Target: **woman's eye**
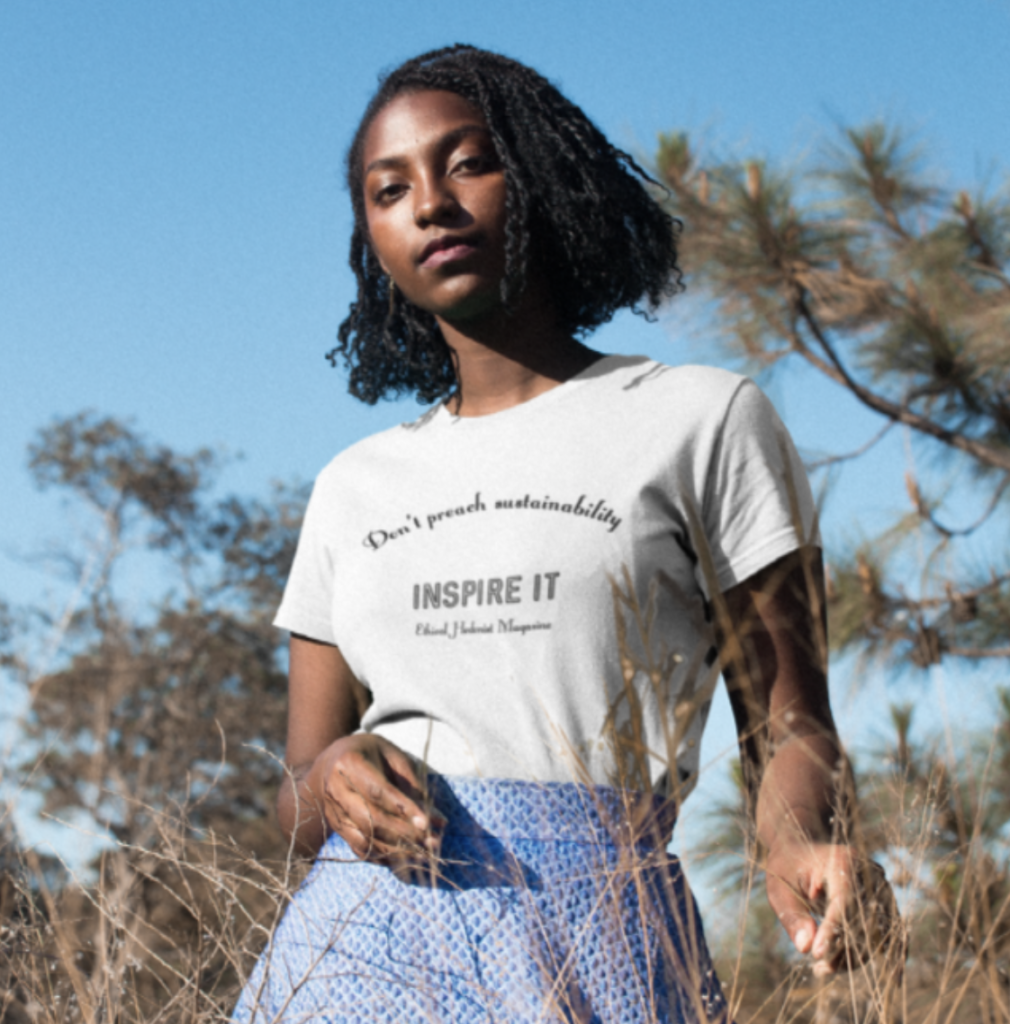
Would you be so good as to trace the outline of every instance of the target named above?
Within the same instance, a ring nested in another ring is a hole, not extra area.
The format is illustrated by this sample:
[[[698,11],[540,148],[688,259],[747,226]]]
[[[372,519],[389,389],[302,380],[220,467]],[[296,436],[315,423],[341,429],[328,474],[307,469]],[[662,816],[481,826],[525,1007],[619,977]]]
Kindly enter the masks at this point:
[[[473,155],[460,158],[455,164],[454,171],[461,171],[471,173],[480,173],[486,170],[490,165],[489,159],[483,155]]]
[[[404,185],[396,183],[392,183],[381,187],[373,193],[373,201],[378,204],[383,205],[394,201],[402,194],[405,189]]]

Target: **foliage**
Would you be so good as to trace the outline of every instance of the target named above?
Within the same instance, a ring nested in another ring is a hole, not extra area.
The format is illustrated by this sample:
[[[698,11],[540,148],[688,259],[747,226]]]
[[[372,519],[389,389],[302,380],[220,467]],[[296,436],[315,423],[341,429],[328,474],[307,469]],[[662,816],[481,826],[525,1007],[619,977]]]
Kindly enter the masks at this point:
[[[8,638],[6,658],[30,693],[30,708],[22,727],[30,753],[22,768],[34,770],[50,814],[76,807],[129,844],[143,846],[151,806],[186,806],[194,821],[237,833],[269,816],[278,767],[264,753],[281,753],[285,683],[277,636],[268,621],[296,541],[301,505],[298,496],[278,492],[272,506],[233,498],[214,504],[206,498],[217,462],[206,449],[186,457],[148,442],[123,423],[84,414],[47,426],[30,449],[30,467],[39,486],[64,488],[90,511],[97,529],[89,539],[86,559],[73,549],[62,551],[62,564],[71,571],[79,598],[58,623],[37,615],[57,666],[36,674],[30,658]],[[117,583],[117,574],[138,545],[165,556],[156,567],[145,562],[145,582],[175,577],[175,585],[154,598],[148,611],[140,614]],[[229,737],[248,737],[254,742],[229,744]]]
[[[898,129],[882,124],[843,130],[812,165],[787,170],[757,159],[717,160],[698,152],[684,132],[661,135],[654,165],[669,207],[684,221],[683,254],[690,285],[706,295],[730,357],[759,370],[788,361],[797,367],[797,381],[817,376],[838,386],[837,418],[849,402],[880,416],[880,430],[856,451],[831,454],[810,468],[828,470],[867,452],[897,427],[906,433],[919,466],[904,477],[911,510],[882,533],[845,552],[828,550],[831,647],[881,657],[890,668],[913,672],[952,658],[962,664],[1010,657],[1010,572],[1006,541],[1010,464],[1010,190],[944,190],[925,170],[924,157]],[[738,940],[724,951],[723,972],[735,978],[741,1020],[1010,1020],[1010,875],[1004,840],[1010,824],[1010,695],[1001,692],[997,732],[956,757],[938,741],[911,742],[912,706],[892,708],[895,743],[874,755],[859,779],[861,810],[853,834],[867,854],[887,864],[908,914],[910,953],[899,1005],[887,1001],[871,973],[829,986],[815,985],[780,937],[755,878],[760,858],[747,856],[741,791],[712,818],[710,847],[725,892],[747,892]]]
[[[47,426],[30,450],[30,467],[40,486],[57,489],[94,527],[84,543],[74,538],[55,553],[76,594],[62,616],[0,604],[0,664],[29,699],[16,764],[5,767],[5,783],[41,792],[47,814],[85,816],[111,836],[88,885],[69,884],[59,862],[22,849],[8,814],[0,819],[0,1022],[209,1022],[226,1020],[238,987],[298,875],[271,822],[283,729],[283,657],[269,622],[293,552],[305,494],[280,486],[264,500],[210,497],[220,459],[206,449],[182,456],[114,420],[85,413]],[[979,513],[962,528],[951,525],[965,495],[942,493],[936,476],[907,476],[911,513],[832,565],[829,601],[834,646],[882,654],[901,666],[926,667],[944,658],[977,659],[1010,656],[1010,572],[1001,552],[982,564],[971,538],[1005,529],[1010,464],[1010,196],[986,191],[946,193],[922,174],[920,158],[896,130],[873,125],[845,132],[815,171],[790,176],[761,161],[705,162],[682,134],[663,136],[656,164],[673,211],[685,221],[684,256],[693,282],[707,289],[734,352],[761,366],[797,360],[882,418],[881,438],[897,425],[913,434],[933,465],[969,482]],[[722,859],[724,889],[746,892],[738,938],[723,950],[721,969],[740,1021],[1008,1021],[1010,1010],[1010,690],[999,694],[994,733],[963,752],[912,739],[912,708],[893,708],[894,741],[868,758],[859,780],[863,800],[854,833],[868,855],[887,862],[907,915],[910,956],[901,984],[874,965],[830,984],[815,981],[792,954],[755,880],[761,864],[743,821],[743,789],[713,822],[711,847]],[[909,538],[922,546],[920,572],[909,573]]]
[[[739,766],[735,766],[736,794],[710,811],[706,846],[710,859],[709,875],[719,880],[723,894],[739,904],[740,929],[722,940],[718,962],[721,976],[732,979],[737,1018],[744,1021],[853,1021],[931,1021],[942,1024],[1010,1021],[1010,861],[1005,842],[1010,816],[1006,795],[1010,780],[1010,689],[998,693],[999,718],[994,732],[974,738],[973,750],[949,751],[940,737],[912,740],[912,706],[892,706],[893,739],[879,749],[866,752],[858,779],[861,798],[853,832],[864,854],[885,863],[902,905],[907,935],[908,958],[900,982],[900,996],[883,960],[832,982],[818,982],[786,940],[764,896],[759,856],[740,857],[747,847],[746,802]]]
[[[74,592],[64,615],[55,618],[38,609],[0,609],[0,658],[10,677],[24,688],[27,697],[15,762],[4,771],[7,786],[25,786],[43,797],[43,813],[81,823],[110,837],[95,867],[95,886],[81,889],[29,851],[20,856],[9,817],[5,871],[9,952],[25,937],[24,955],[62,966],[49,989],[37,978],[9,978],[14,1006],[45,1005],[59,994],[102,1019],[141,1020],[152,1008],[232,999],[244,941],[255,935],[250,924],[275,911],[287,872],[265,884],[261,860],[285,862],[286,852],[272,815],[283,744],[285,679],[281,636],[269,625],[292,557],[305,495],[279,486],[267,501],[208,496],[220,460],[205,449],[186,456],[150,442],[127,424],[85,413],[46,426],[30,448],[30,468],[40,488],[58,488],[77,517],[83,512],[90,531],[54,552]],[[101,988],[104,975],[117,975],[132,995],[134,1017],[115,991]],[[225,949],[222,938],[237,928],[241,935]],[[186,965],[200,961],[196,976]]]
[[[843,131],[815,168],[788,172],[761,160],[708,161],[696,152],[685,133],[661,135],[655,163],[658,177],[670,189],[666,201],[684,221],[684,263],[692,284],[708,294],[732,354],[762,368],[788,359],[839,385],[841,403],[847,397],[881,416],[881,431],[859,450],[822,460],[821,467],[861,455],[897,425],[914,436],[927,464],[946,468],[954,480],[971,483],[971,521],[956,525],[964,490],[950,492],[910,471],[905,480],[913,512],[884,534],[832,563],[830,594],[833,645],[889,656],[893,663],[925,667],[947,657],[974,659],[1010,656],[1010,569],[1004,557],[983,565],[966,540],[984,528],[997,528],[1005,538],[1010,473],[1010,192],[942,190],[923,170],[923,158],[899,131],[882,123]],[[904,555],[911,536],[922,549],[922,581],[915,586]]]

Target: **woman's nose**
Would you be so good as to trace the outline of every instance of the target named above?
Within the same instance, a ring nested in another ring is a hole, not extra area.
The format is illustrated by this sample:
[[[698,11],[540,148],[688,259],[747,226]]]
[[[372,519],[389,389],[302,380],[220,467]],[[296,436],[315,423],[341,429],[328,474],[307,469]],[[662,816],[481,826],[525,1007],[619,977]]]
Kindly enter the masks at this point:
[[[458,213],[459,204],[451,189],[443,182],[429,182],[418,188],[415,193],[414,218],[417,225],[423,227],[431,223],[440,223],[452,218]]]

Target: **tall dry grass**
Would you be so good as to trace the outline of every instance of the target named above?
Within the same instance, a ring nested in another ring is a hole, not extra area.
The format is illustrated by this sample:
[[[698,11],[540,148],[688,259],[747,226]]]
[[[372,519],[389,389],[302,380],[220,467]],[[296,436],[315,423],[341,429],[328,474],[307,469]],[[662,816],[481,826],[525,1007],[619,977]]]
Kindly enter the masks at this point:
[[[1010,877],[1005,844],[1010,812],[1010,699],[1003,708],[1002,729],[973,762],[944,748],[911,749],[907,720],[896,719],[896,742],[890,764],[864,773],[861,807],[837,838],[859,845],[866,858],[885,861],[898,888],[903,921],[893,930],[880,916],[886,902],[877,873],[867,868],[864,900],[846,926],[852,969],[831,980],[814,979],[808,962],[793,954],[763,895],[761,851],[754,844],[743,799],[731,828],[714,829],[711,854],[734,864],[727,887],[737,894],[737,925],[713,943],[732,1015],[741,1024],[856,1024],[953,1024],[1010,1022]],[[5,841],[0,873],[0,1024],[212,1024],[227,1021],[241,989],[308,867],[290,855],[268,859],[252,857],[240,830],[217,831],[195,826],[188,805],[158,806],[149,798],[136,817],[147,822],[142,841],[110,843],[87,882],[69,877],[59,863],[19,844],[9,806],[2,815]],[[610,734],[618,783],[632,790],[651,789],[655,752],[642,749],[643,696],[668,710],[665,760],[674,786],[667,796],[679,805],[677,753],[717,683],[717,670],[710,666],[685,689],[674,678],[697,659],[658,650],[649,633],[654,611],[625,577],[614,581],[613,594],[624,686],[615,698]],[[544,1020],[588,1021],[572,1002],[559,998],[545,1009]],[[826,657],[826,637],[805,638]],[[619,1024],[604,1005],[593,1019]],[[620,871],[633,878],[638,866],[624,862]],[[729,648],[740,647],[745,638],[730,638]],[[703,552],[703,571],[715,579]]]
[[[993,802],[998,795],[983,771],[965,771],[965,751],[939,757],[933,748],[915,763],[875,763],[861,778],[860,824],[863,849],[886,865],[901,913],[901,943],[828,981],[815,978],[806,962],[792,951],[762,892],[760,862],[752,857],[734,866],[742,897],[736,905],[736,926],[717,939],[716,959],[741,1021],[770,1022],[907,1022],[911,1024],[993,1024],[1010,1021],[1010,871],[1005,826],[993,829]],[[998,734],[981,753],[988,756],[990,766],[1004,744]],[[856,918],[852,944],[862,943],[864,928]]]
[[[96,878],[85,885],[59,876],[55,863],[30,850],[18,850],[9,829],[0,884],[0,1020],[7,1024],[210,1024],[227,1020],[243,983],[306,868],[291,859],[268,863],[250,858],[235,842],[188,831],[184,814],[158,814],[158,835],[145,850],[115,845],[101,855]],[[832,1022],[906,1022],[910,1024],[995,1024],[1010,1021],[1010,889],[1003,837],[994,844],[985,834],[993,794],[987,787],[986,765],[966,780],[961,765],[933,755],[928,774],[896,769],[864,795],[864,816],[877,856],[882,845],[899,893],[908,941],[908,963],[899,971],[894,955],[872,955],[867,963],[826,982],[814,978],[804,960],[792,954],[760,891],[760,863],[753,856],[744,864],[737,928],[712,941],[722,982],[737,1021],[825,1024]],[[853,935],[866,931],[853,921]]]
[[[845,838],[886,864],[896,884],[903,918],[900,930],[883,932],[873,891],[880,876],[866,875],[867,898],[847,926],[853,969],[827,981],[814,978],[807,961],[794,954],[763,896],[762,867],[741,798],[735,821],[714,828],[710,854],[723,862],[726,891],[737,893],[736,927],[710,939],[733,1017],[742,1024],[856,1024],[965,1024],[1010,1022],[1010,867],[1006,853],[1010,700],[1005,698],[1000,725],[988,744],[967,752],[909,741],[910,714],[896,711],[894,744],[863,773],[860,810]],[[84,883],[67,876],[57,861],[19,846],[7,807],[0,893],[0,1024],[211,1024],[228,1020],[240,990],[308,867],[290,855],[270,861],[250,857],[240,835],[224,836],[191,827],[186,808],[145,807],[149,840],[139,845],[111,844],[100,856],[94,878]],[[647,638],[650,609],[639,605],[629,587],[613,584],[625,683],[620,702],[642,702],[635,679],[666,695],[682,659],[650,660],[648,643],[629,640],[636,631]],[[630,787],[647,789],[649,773],[633,715],[615,715],[615,757]],[[714,675],[678,700],[671,709],[668,749],[672,758],[714,685]],[[581,1020],[570,1005],[557,1004],[543,1018]],[[600,1020],[609,1021],[605,1008],[596,1007]]]

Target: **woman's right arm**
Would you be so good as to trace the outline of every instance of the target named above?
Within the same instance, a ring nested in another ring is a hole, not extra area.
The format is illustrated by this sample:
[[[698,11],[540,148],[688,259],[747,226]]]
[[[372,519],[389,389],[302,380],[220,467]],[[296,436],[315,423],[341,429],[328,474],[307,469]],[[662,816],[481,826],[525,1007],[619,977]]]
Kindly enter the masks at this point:
[[[397,747],[375,735],[355,732],[367,703],[367,691],[354,676],[337,647],[292,634],[290,646],[288,733],[285,760],[287,771],[278,795],[278,818],[282,829],[296,851],[314,857],[330,832],[338,831],[359,858],[379,863],[394,865],[438,852],[437,831],[445,822],[434,808],[427,811],[423,788],[411,759]]]

